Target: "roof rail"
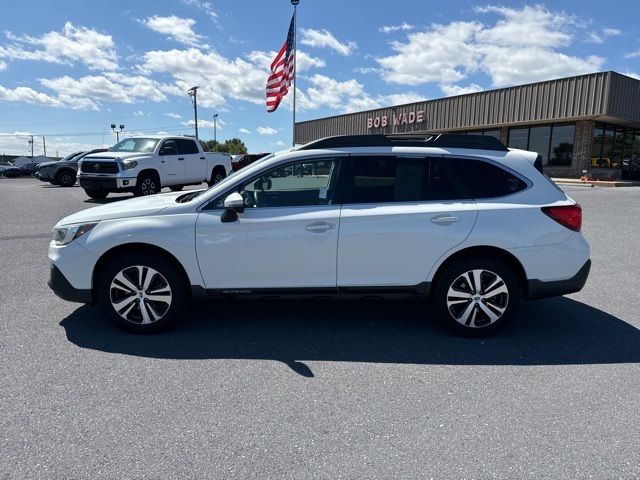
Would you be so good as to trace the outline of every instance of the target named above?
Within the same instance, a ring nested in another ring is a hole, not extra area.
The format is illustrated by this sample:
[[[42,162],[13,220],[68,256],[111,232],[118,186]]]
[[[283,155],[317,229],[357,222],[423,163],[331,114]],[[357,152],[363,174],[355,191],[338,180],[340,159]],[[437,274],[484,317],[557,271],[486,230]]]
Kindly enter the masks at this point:
[[[411,134],[391,135],[374,134],[370,135],[349,135],[326,137],[301,146],[297,150],[323,149],[353,147],[389,147],[398,146],[421,147],[462,148],[501,151],[508,151],[507,147],[495,137],[483,135],[441,134],[429,136]]]

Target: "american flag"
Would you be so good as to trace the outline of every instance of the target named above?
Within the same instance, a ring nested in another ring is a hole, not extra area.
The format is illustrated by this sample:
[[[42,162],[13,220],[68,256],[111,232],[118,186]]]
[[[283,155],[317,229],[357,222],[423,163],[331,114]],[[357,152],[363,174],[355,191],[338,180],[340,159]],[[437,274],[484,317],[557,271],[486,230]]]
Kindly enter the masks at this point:
[[[294,17],[292,17],[286,41],[285,42],[271,64],[271,73],[267,80],[266,89],[267,111],[272,112],[277,109],[283,97],[287,95],[290,86],[295,74],[294,37],[295,36]]]

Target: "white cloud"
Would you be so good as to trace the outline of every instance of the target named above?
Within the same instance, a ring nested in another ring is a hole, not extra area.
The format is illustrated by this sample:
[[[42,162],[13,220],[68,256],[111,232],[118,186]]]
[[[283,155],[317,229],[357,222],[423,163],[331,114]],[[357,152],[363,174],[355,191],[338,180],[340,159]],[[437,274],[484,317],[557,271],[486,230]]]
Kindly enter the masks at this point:
[[[632,52],[625,55],[625,58],[629,59],[630,58],[639,58],[640,56],[640,50],[638,50],[633,52]]]
[[[588,43],[593,43],[600,44],[604,43],[604,38],[614,36],[618,36],[622,34],[621,30],[613,28],[603,28],[600,33],[593,31],[589,32],[586,39],[584,41]]]
[[[278,132],[278,130],[271,127],[262,127],[262,126],[257,128],[257,132],[262,135],[276,135]]]
[[[473,83],[466,86],[455,85],[449,84],[441,84],[440,88],[446,96],[452,96],[461,95],[478,92],[484,90],[480,85]]]
[[[405,22],[403,22],[399,25],[383,26],[379,28],[379,31],[383,33],[387,34],[398,31],[409,31],[414,29],[415,27]]]
[[[498,17],[491,25],[478,22],[454,22],[444,25],[432,25],[429,30],[410,34],[405,42],[392,42],[393,55],[376,59],[383,69],[382,76],[389,82],[410,85],[417,85],[432,82],[450,86],[466,78],[471,73],[481,70],[491,77],[493,86],[498,87],[586,73],[601,69],[605,59],[594,55],[583,58],[562,53],[559,49],[570,45],[572,41],[571,31],[582,27],[574,17],[563,13],[554,13],[539,4],[519,9],[495,6],[477,7],[474,11],[479,14],[493,14]]]
[[[639,80],[640,80],[640,74],[635,72],[627,71],[623,72],[622,73],[622,74],[636,79]]]
[[[195,33],[192,28],[196,21],[190,18],[183,18],[173,15],[165,17],[155,15],[140,22],[149,28],[157,32],[168,36],[178,42],[190,46],[199,46],[203,37]]]
[[[418,32],[409,35],[407,43],[393,42],[392,47],[396,54],[376,59],[384,70],[383,76],[390,82],[411,85],[416,85],[431,82],[452,82],[462,80],[465,76],[465,72],[476,68],[479,54],[472,43],[475,34],[479,32],[482,28],[480,24],[473,22],[454,22],[448,25],[434,25],[432,31]]]
[[[214,10],[212,4],[209,2],[198,0],[182,0],[182,3],[186,5],[193,6],[202,10],[208,15],[211,19],[216,20],[218,16]]]
[[[134,117],[135,116],[145,116],[144,112],[143,112],[140,110],[133,112]]]
[[[164,113],[165,116],[176,119],[181,119],[182,117],[180,114],[172,112],[171,112]]]
[[[374,67],[358,67],[354,69],[355,74],[356,73],[365,74],[375,73],[379,73],[383,70],[382,69]]]
[[[201,129],[206,128],[204,129],[209,129],[214,130],[214,121],[200,118],[198,120],[198,128]],[[222,130],[226,124],[222,119],[218,119],[215,126],[217,130]],[[190,127],[194,127],[196,121],[192,120],[187,121],[182,123],[182,125]]]
[[[79,98],[63,94],[54,97],[42,92],[39,92],[29,87],[20,86],[13,89],[7,88],[0,85],[0,101],[15,102],[22,102],[35,105],[51,107],[66,107],[74,109],[86,109],[97,110],[97,106],[90,99]]]
[[[419,94],[415,92],[406,92],[408,93],[392,94],[386,95],[379,97],[377,97],[383,105],[390,105],[392,106],[418,102],[428,100],[424,95]]]
[[[174,76],[174,89],[176,95],[183,95],[187,89],[195,85],[200,85],[198,92],[199,105],[209,108],[219,107],[226,103],[226,97],[248,101],[257,104],[264,104],[265,89],[268,67],[256,64],[250,59],[228,59],[215,52],[203,52],[194,48],[185,50],[153,51],[145,52],[141,70],[144,74],[155,73],[165,73]]]
[[[7,38],[15,43],[0,47],[0,58],[4,58],[28,60],[38,60],[53,63],[65,63],[72,64],[76,61],[83,63],[91,69],[98,70],[114,70],[118,68],[116,50],[111,35],[103,34],[85,27],[76,27],[70,22],[66,22],[62,32],[53,31],[38,37],[26,35],[18,36],[6,31]],[[29,46],[43,47],[29,50]]]
[[[6,63],[2,61],[0,61],[0,71],[5,70],[7,67]]]
[[[59,94],[79,98],[86,98],[96,101],[102,101],[122,103],[133,103],[139,100],[148,100],[157,102],[166,100],[166,95],[162,92],[163,86],[157,82],[148,78],[140,76],[127,76],[115,73],[107,73],[99,76],[87,76],[76,79],[66,76],[50,79],[39,79],[40,83],[47,88],[55,91]]]
[[[287,145],[281,140],[279,140],[270,144],[271,146],[284,147]]]
[[[237,131],[240,133],[247,134],[251,134],[251,131],[245,128],[241,128]]]
[[[324,29],[320,30],[310,29],[302,29],[302,35],[301,44],[313,47],[325,47],[333,49],[341,55],[348,56],[352,54],[357,47],[356,43],[351,41],[341,42],[330,32]]]

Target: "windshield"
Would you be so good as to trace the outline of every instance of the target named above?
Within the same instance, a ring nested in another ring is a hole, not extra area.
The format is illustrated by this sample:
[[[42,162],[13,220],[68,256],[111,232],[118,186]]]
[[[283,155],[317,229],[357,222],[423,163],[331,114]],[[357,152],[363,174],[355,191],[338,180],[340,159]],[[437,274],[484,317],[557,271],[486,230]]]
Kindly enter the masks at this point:
[[[127,152],[150,153],[154,151],[159,139],[149,138],[127,138],[114,145],[107,151],[114,152]]]

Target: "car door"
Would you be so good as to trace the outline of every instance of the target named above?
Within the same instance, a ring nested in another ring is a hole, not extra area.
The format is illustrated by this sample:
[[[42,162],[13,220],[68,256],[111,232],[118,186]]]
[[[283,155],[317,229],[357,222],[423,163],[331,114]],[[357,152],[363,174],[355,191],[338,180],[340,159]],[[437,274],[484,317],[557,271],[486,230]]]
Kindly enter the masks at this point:
[[[185,166],[184,157],[179,154],[178,146],[175,139],[168,139],[163,141],[159,151],[159,156],[162,179],[162,185],[178,185],[186,183],[185,180]]]
[[[338,287],[344,290],[387,286],[391,292],[397,287],[413,289],[423,285],[431,268],[443,254],[466,239],[473,227],[477,214],[476,203],[466,197],[443,167],[441,158],[405,157],[386,155],[351,156],[347,170],[338,244]]]
[[[255,293],[263,289],[285,291],[305,289],[336,291],[336,255],[340,209],[337,189],[341,160],[337,157],[299,161],[265,171],[233,188],[245,198],[245,208],[236,221],[226,223],[221,221],[224,199],[230,191],[226,192],[199,215],[196,226],[196,246],[199,265],[207,289],[219,292],[244,293]]]
[[[207,162],[205,154],[200,152],[195,140],[186,138],[176,140],[180,157],[184,159],[186,183],[198,183],[207,178],[206,170],[207,166]]]

